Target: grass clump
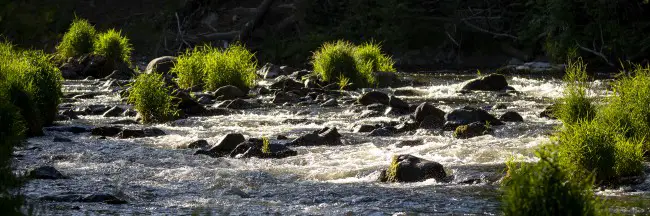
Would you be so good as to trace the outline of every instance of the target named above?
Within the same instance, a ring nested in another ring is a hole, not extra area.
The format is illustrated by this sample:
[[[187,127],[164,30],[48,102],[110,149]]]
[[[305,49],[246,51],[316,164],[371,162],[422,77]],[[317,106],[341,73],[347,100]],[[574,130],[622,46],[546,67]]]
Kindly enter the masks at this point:
[[[592,102],[592,100],[585,95],[588,88],[586,83],[587,79],[586,66],[580,58],[579,60],[569,62],[564,79],[567,85],[564,91],[564,96],[561,98],[555,111],[555,116],[566,124],[572,124],[581,121],[587,121],[593,119],[596,114],[596,109]]]
[[[208,90],[213,91],[223,86],[232,85],[246,91],[254,86],[256,76],[255,72],[257,65],[254,55],[241,44],[235,44],[223,50],[209,46],[199,47],[180,56],[176,64],[172,70],[178,77],[176,80],[180,88],[190,88],[198,85]]]
[[[354,51],[355,58],[359,61],[364,62],[370,62],[371,66],[371,71],[394,72],[397,70],[394,67],[394,62],[391,57],[386,55],[382,54],[380,44],[369,42],[356,47]]]
[[[204,81],[206,89],[213,91],[223,86],[232,85],[247,92],[255,83],[257,62],[255,61],[254,54],[249,51],[243,46],[238,44],[226,48],[223,52],[212,52],[204,57],[205,66],[204,70],[205,76]]]
[[[28,130],[28,135],[42,135],[41,127],[52,123],[55,119],[58,105],[62,96],[61,87],[61,82],[62,78],[58,69],[49,61],[50,56],[40,51],[21,51],[13,49],[12,44],[6,43],[1,46],[2,54],[0,54],[0,82],[4,83],[8,96],[8,100],[14,105],[18,107],[27,124]]]
[[[23,134],[26,128],[22,117],[18,108],[11,103],[10,100],[7,84],[0,80],[0,209],[2,209],[5,214],[12,215],[19,215],[21,206],[23,202],[22,197],[17,194],[15,188],[20,187],[20,181],[13,175],[11,164],[13,148],[19,144],[23,138]]]
[[[391,163],[386,171],[386,180],[389,182],[398,182],[398,169],[399,165],[398,156],[396,155],[395,154],[392,158]]]
[[[346,41],[337,41],[323,44],[318,51],[313,54],[312,64],[314,68],[314,72],[320,76],[323,81],[330,82],[337,82],[341,85],[348,84],[353,87],[369,87],[375,84],[375,79],[372,73],[376,71],[394,72],[393,61],[390,57],[381,53],[381,48],[379,44],[372,43],[368,43],[358,46]]]
[[[551,216],[560,215],[603,215],[607,213],[602,210],[600,202],[593,194],[591,177],[578,180],[571,179],[569,171],[565,170],[551,153],[540,150],[537,154],[540,159],[537,163],[528,164],[516,162],[512,160],[507,162],[508,174],[501,187],[503,191],[502,202],[502,210],[505,216],[514,215],[547,215]]]
[[[106,32],[102,33],[97,36],[97,40],[94,42],[93,49],[95,54],[103,56],[111,63],[115,63],[119,62],[130,63],[131,52],[132,50],[132,46],[129,42],[128,38],[121,35],[121,31],[117,31],[113,29],[111,29]]]
[[[76,57],[85,54],[92,53],[93,49],[94,42],[96,37],[96,31],[93,25],[90,24],[87,20],[83,19],[75,19],[70,26],[69,30],[65,33],[60,44],[56,48],[57,57],[61,59],[66,59],[72,57]]]
[[[263,140],[262,147],[262,153],[265,154],[271,154],[270,144],[270,140],[266,137],[262,137],[262,142]]]
[[[151,73],[153,74],[142,74],[138,76],[130,91],[128,102],[132,103],[142,118],[142,122],[146,123],[163,122],[169,120],[175,116],[177,111],[172,102],[173,97],[171,97],[161,74]]]

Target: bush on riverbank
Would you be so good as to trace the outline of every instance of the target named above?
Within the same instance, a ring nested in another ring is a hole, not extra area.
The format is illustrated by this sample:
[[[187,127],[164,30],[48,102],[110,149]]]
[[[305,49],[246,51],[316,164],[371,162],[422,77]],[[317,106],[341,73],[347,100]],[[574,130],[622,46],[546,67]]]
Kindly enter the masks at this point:
[[[591,99],[587,97],[586,92],[588,88],[587,79],[586,64],[583,63],[582,58],[574,61],[569,61],[564,78],[564,80],[567,85],[564,91],[563,96],[559,101],[555,114],[560,120],[566,124],[572,124],[581,121],[588,121],[594,118],[596,111]]]
[[[256,77],[255,71],[257,66],[257,63],[253,54],[241,44],[235,44],[223,50],[209,46],[198,47],[191,51],[186,51],[184,55],[179,56],[178,61],[172,70],[178,77],[176,81],[181,88],[190,88],[198,85],[208,90],[213,91],[223,86],[232,85],[244,90],[249,89],[254,85]]]
[[[111,29],[106,32],[102,33],[97,36],[97,40],[94,42],[93,49],[94,53],[98,55],[104,56],[109,64],[113,64],[122,63],[130,64],[130,59],[132,50],[132,46],[129,42],[128,38],[122,36],[121,31],[117,31],[113,29]]]
[[[11,44],[5,42],[2,46],[0,57],[0,80],[6,84],[6,89],[9,99],[15,106],[19,107],[20,111],[27,123],[28,129],[28,135],[42,135],[41,126],[50,124],[54,121],[57,111],[57,107],[62,96],[61,87],[61,72],[49,61],[50,56],[40,51],[19,51],[14,49]]]
[[[11,164],[13,148],[19,145],[23,138],[23,134],[25,130],[25,125],[18,108],[13,105],[8,94],[8,87],[6,83],[0,79],[0,207],[5,215],[19,215],[23,201],[22,197],[17,194],[15,188],[20,187],[20,182],[13,173]]]
[[[381,53],[381,47],[377,44],[371,43],[367,43],[360,46],[356,46],[349,42],[340,40],[335,42],[329,42],[322,45],[319,50],[313,54],[312,63],[315,73],[319,75],[323,81],[335,83],[336,82],[349,84],[353,87],[371,87],[376,83],[372,73],[376,71],[394,72],[393,62],[391,58]],[[343,81],[349,81],[349,83]]]
[[[161,74],[151,73],[153,74],[142,74],[138,76],[130,91],[128,102],[133,103],[135,108],[139,113],[143,123],[163,122],[169,120],[175,116],[177,112],[175,106],[172,102],[172,98]]]
[[[537,152],[537,156],[541,159],[536,163],[529,164],[512,161],[507,162],[508,174],[500,187],[503,191],[502,202],[502,208],[504,215],[547,215],[551,216],[558,215],[600,215],[605,212],[601,210],[599,201],[595,197],[592,190],[591,178],[585,178],[577,180],[570,177],[570,172],[565,170],[557,161],[557,157],[551,151],[542,149]]]
[[[57,57],[60,59],[67,59],[71,57],[77,57],[84,54],[92,53],[94,44],[96,37],[96,31],[94,26],[90,24],[87,20],[76,18],[72,23],[68,31],[64,35],[61,42],[56,48]]]

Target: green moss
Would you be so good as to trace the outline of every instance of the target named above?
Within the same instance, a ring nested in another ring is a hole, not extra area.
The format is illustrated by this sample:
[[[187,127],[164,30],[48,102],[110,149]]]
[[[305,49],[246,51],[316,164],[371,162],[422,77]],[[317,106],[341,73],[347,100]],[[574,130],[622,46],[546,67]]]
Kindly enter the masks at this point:
[[[388,182],[397,182],[398,180],[398,166],[399,168],[398,156],[396,155],[395,154],[392,158],[391,163],[387,170],[386,171],[386,178]]]
[[[181,88],[189,88],[198,85],[202,86],[207,90],[215,90],[220,87],[228,85],[232,85],[244,90],[250,89],[255,83],[256,76],[255,72],[257,65],[254,54],[249,51],[241,44],[235,44],[224,50],[220,50],[210,46],[199,47],[180,56],[176,65],[172,70],[178,77],[176,80]]]
[[[93,49],[94,41],[96,38],[96,31],[93,25],[90,24],[87,20],[83,19],[75,19],[70,26],[70,27],[63,37],[62,40],[56,48],[57,56],[62,59],[66,59],[72,57],[76,57],[85,54],[92,53]]]
[[[596,114],[596,109],[592,102],[592,100],[586,96],[587,85],[586,83],[587,79],[586,66],[580,58],[576,61],[570,61],[567,67],[564,79],[567,84],[566,88],[565,88],[563,97],[559,101],[558,106],[555,111],[555,115],[566,124],[572,124],[581,121],[587,121],[593,119]]]
[[[270,146],[270,142],[268,138],[267,137],[263,137],[262,139],[263,143],[262,148],[262,153],[267,154],[271,154]]]
[[[94,53],[105,57],[109,63],[115,63],[119,62],[130,63],[130,59],[132,50],[132,46],[129,41],[127,37],[121,35],[121,31],[117,31],[113,29],[111,29],[106,32],[102,33],[98,35],[93,47]]]
[[[161,74],[151,73],[153,74],[142,74],[138,76],[131,89],[129,95],[129,102],[133,104],[135,108],[138,112],[144,123],[163,122],[169,120],[177,114],[176,106],[172,102],[172,96],[170,96],[168,86],[167,88]]]
[[[593,194],[592,187],[591,178],[575,179],[571,179],[569,171],[565,171],[552,154],[553,153],[541,151],[537,153],[540,158],[539,162],[530,164],[516,162],[511,160],[507,163],[508,171],[508,176],[502,183],[501,188],[503,192],[502,201],[502,210],[505,216],[514,215],[520,216],[531,215],[549,216],[560,215],[603,215],[607,212],[602,210],[600,202]]]

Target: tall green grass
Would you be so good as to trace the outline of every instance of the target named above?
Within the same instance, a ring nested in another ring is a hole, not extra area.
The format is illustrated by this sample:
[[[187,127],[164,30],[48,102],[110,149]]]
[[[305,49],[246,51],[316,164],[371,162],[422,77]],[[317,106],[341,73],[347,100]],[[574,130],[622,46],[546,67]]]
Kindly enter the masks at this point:
[[[11,163],[13,150],[14,146],[18,146],[23,138],[23,134],[25,131],[25,125],[18,108],[13,105],[10,101],[7,84],[0,80],[0,209],[3,209],[3,214],[12,215],[20,215],[20,209],[23,202],[22,197],[17,194],[15,188],[20,187],[20,182],[13,173]]]
[[[87,20],[81,19],[75,19],[70,26],[69,30],[65,33],[60,44],[56,48],[57,57],[61,59],[66,59],[72,57],[76,57],[85,54],[92,53],[93,49],[94,42],[96,37],[96,31],[93,25],[90,24]]]
[[[0,54],[0,80],[5,83],[8,94],[9,101],[16,106],[20,108],[20,111],[27,123],[29,131],[28,135],[40,135],[42,125],[50,125],[55,119],[58,104],[62,95],[61,88],[61,73],[49,60],[51,57],[41,51],[20,51],[13,48],[11,44],[6,43],[1,46],[2,54]]]
[[[151,73],[153,74],[142,74],[137,77],[130,91],[128,102],[133,103],[135,108],[139,113],[143,123],[148,123],[163,122],[172,119],[177,113],[176,107],[172,102],[173,97],[170,95],[168,87],[166,87],[164,80],[161,74]]]
[[[558,107],[555,111],[555,115],[563,122],[566,124],[571,124],[576,123],[579,121],[587,121],[593,119],[596,114],[596,108],[591,99],[586,96],[588,88],[587,79],[586,64],[583,63],[582,58],[574,61],[569,61],[564,79],[567,85],[563,93],[563,97],[559,99]]]
[[[97,40],[94,42],[93,49],[94,53],[105,57],[109,63],[115,63],[119,62],[130,63],[130,59],[132,50],[132,46],[129,42],[128,38],[122,36],[121,31],[117,31],[113,29],[111,29],[106,32],[102,33],[97,36]]]
[[[363,62],[370,62],[371,66],[371,71],[394,72],[397,70],[394,67],[394,62],[391,57],[383,54],[381,50],[381,45],[373,42],[367,42],[354,48],[354,53],[355,57],[358,61]]]
[[[352,87],[365,87],[372,86],[375,81],[372,75],[373,63],[369,61],[361,62],[355,55],[355,47],[352,43],[345,41],[338,41],[323,44],[318,51],[314,52],[312,63],[315,73],[319,75],[321,79],[327,82],[340,82],[340,79],[348,79]]]
[[[605,215],[608,213],[601,208],[601,203],[594,195],[592,189],[593,186],[591,178],[587,177],[579,180],[572,179],[569,172],[562,167],[553,153],[546,150],[541,150],[536,153],[540,159],[538,162],[530,164],[517,162],[511,160],[507,162],[508,174],[502,183],[501,188],[503,192],[502,201],[502,210],[505,216],[525,216],[529,215],[542,216],[569,215]]]
[[[178,77],[176,81],[181,88],[189,88],[198,85],[203,87],[207,90],[215,90],[222,86],[231,85],[235,86],[245,91],[251,88],[255,83],[256,76],[255,72],[257,65],[254,55],[241,44],[235,44],[223,50],[209,46],[199,47],[180,56],[176,65],[172,70]]]

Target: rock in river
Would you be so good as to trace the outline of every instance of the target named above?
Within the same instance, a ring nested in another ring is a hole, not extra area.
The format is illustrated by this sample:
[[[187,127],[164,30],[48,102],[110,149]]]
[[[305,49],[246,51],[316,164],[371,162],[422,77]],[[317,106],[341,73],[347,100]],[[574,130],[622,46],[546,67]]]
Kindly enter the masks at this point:
[[[286,145],[299,146],[308,146],[331,145],[342,145],[341,136],[338,132],[336,128],[330,128],[326,127],[324,128],[302,136],[295,139]]]
[[[492,132],[492,131],[493,130],[483,123],[479,122],[474,122],[467,125],[462,125],[457,127],[454,132],[453,135],[454,137],[462,139],[465,139],[473,137],[480,136],[488,134]]]
[[[499,119],[500,120],[504,122],[523,122],[524,120],[522,116],[518,113],[513,111],[508,111],[500,116]]]
[[[426,102],[424,102],[417,107],[415,111],[414,116],[416,121],[422,128],[429,129],[433,129],[442,127],[445,121],[445,112]]]
[[[471,80],[466,84],[462,88],[462,90],[473,91],[477,90],[480,91],[497,91],[506,90],[508,86],[505,76],[500,74],[492,74],[485,76]]]
[[[458,126],[463,125],[467,125],[471,123],[477,122],[484,123],[482,124],[488,123],[491,125],[503,125],[503,122],[493,116],[486,111],[481,109],[476,108],[474,107],[466,106],[459,109],[454,110],[446,115],[446,122],[445,129],[454,130]]]
[[[442,165],[439,163],[427,160],[406,154],[404,155],[399,155],[394,158],[391,165],[388,169],[382,171],[379,180],[383,182],[414,182],[423,181],[427,179],[433,178],[437,181],[444,181],[447,176]]]
[[[219,100],[230,100],[243,97],[247,95],[241,90],[235,86],[230,85],[226,85],[217,89],[214,93],[215,98]]]
[[[264,152],[264,141],[261,139],[252,138],[240,144],[230,153],[230,157],[243,158],[249,158],[253,157],[260,158],[283,158],[291,156],[296,156],[297,152],[288,148],[287,146],[280,144],[275,144],[269,143],[268,148],[268,152]]]
[[[381,92],[375,91],[372,91],[365,93],[358,99],[358,103],[365,106],[376,103],[387,105],[389,104],[389,98],[387,94]]]
[[[67,177],[65,176],[52,166],[41,166],[30,171],[28,176],[33,179],[66,179]]]
[[[241,134],[237,134],[233,133],[232,134],[228,134],[221,139],[218,143],[218,144],[208,150],[198,150],[195,154],[195,155],[200,154],[204,154],[213,157],[221,157],[229,155],[238,145],[245,141],[245,137]]]

